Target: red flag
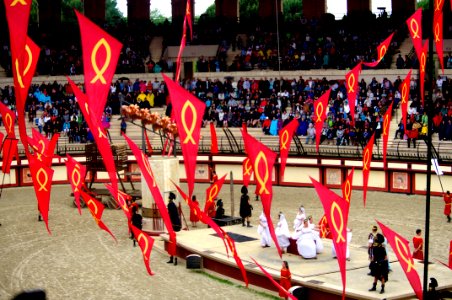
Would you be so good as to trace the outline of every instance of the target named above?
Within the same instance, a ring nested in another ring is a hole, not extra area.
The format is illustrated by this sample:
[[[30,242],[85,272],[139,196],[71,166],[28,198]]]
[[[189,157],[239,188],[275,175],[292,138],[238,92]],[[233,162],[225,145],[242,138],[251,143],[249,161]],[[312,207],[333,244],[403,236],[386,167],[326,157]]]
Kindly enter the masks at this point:
[[[343,288],[342,298],[345,299],[346,277],[346,252],[347,240],[346,240],[349,209],[350,204],[333,192],[312,178],[311,179],[313,184],[323,206],[325,215],[327,219],[327,223],[330,224],[330,228],[333,242],[336,252],[342,280]]]
[[[250,179],[253,173],[253,167],[249,158],[247,156],[242,163],[242,167],[243,183],[244,186],[248,187],[248,185],[250,181]]]
[[[315,116],[314,120],[315,122],[316,136],[316,150],[318,153],[319,149],[320,141],[323,124],[326,118],[326,115],[331,88],[328,91],[321,96],[318,100],[314,102],[314,108]]]
[[[44,221],[49,234],[51,234],[48,224],[48,215],[49,211],[50,197],[52,182],[54,171],[47,166],[42,162],[41,162],[34,157],[29,155],[29,163],[31,176],[32,178],[36,196],[38,203],[38,209],[41,214]]]
[[[281,164],[280,170],[281,174],[281,178],[284,178],[284,173],[286,164],[290,149],[291,142],[294,134],[299,125],[298,120],[299,119],[294,119],[280,130],[279,135],[280,154]]]
[[[80,199],[80,191],[83,185],[84,185],[84,181],[86,173],[86,167],[78,162],[67,153],[67,159],[65,163],[66,164],[67,174],[68,179],[71,185],[72,191],[73,191],[79,213],[81,216]]]
[[[8,136],[8,137],[15,138],[14,123],[15,125],[15,113],[0,101],[0,113],[2,116],[3,123],[5,127],[6,132]]]
[[[150,256],[154,243],[154,239],[141,230],[136,227],[132,225],[131,224],[132,231],[141,249],[145,265],[149,275],[154,275],[154,274],[150,268]]]
[[[418,273],[414,267],[414,263],[410,249],[409,242],[403,237],[383,224],[378,221],[377,222],[382,231],[383,235],[386,237],[389,244],[393,250],[405,274],[417,297],[422,300],[423,299],[422,288],[421,282]]]
[[[132,197],[126,193],[119,190],[118,191],[118,197],[116,200],[116,201],[124,213],[126,217],[128,220],[129,222],[131,219],[131,213],[127,204],[127,201],[132,199]],[[108,184],[104,184],[110,192],[112,194],[114,193],[113,188],[112,186]]]
[[[92,215],[97,224],[99,228],[105,231],[111,235],[116,242],[117,242],[116,238],[106,225],[105,225],[101,219],[105,206],[99,201],[83,191],[84,190],[80,190],[80,193]]]
[[[254,177],[256,181],[256,194],[260,196],[262,201],[263,210],[268,222],[270,234],[274,242],[280,256],[282,258],[282,253],[275,232],[271,217],[272,187],[272,173],[276,155],[274,152],[251,136],[247,133],[242,131],[243,138],[248,157],[250,160],[254,170]]]
[[[162,74],[168,88],[171,99],[173,112],[177,125],[183,155],[189,194],[190,198],[192,194],[194,186],[196,162],[198,151],[200,135],[201,125],[206,105],[169,78],[164,74]]]
[[[116,66],[122,48],[122,44],[84,16],[75,10],[76,15],[79,23],[82,45],[84,69],[84,80],[86,92],[89,100],[88,103],[93,114],[92,117],[100,121],[105,105],[110,87],[111,82],[116,70]]]
[[[218,154],[218,143],[217,136],[214,124],[213,122],[210,122],[210,126],[211,140],[211,154]]]
[[[282,286],[275,280],[273,279],[272,275],[265,270],[255,259],[251,257],[251,258],[253,261],[260,269],[272,283],[274,286],[278,288],[279,292],[282,292],[283,296],[282,297],[293,299],[295,299],[293,300],[299,299],[294,296],[287,290]]]
[[[390,45],[392,39],[394,35],[394,33],[392,33],[389,37],[384,40],[377,48],[378,58],[375,62],[367,63],[362,63],[366,66],[371,67],[376,67],[381,61],[384,57],[387,52]]]
[[[247,126],[246,122],[242,122],[242,130],[245,132],[247,132]]]
[[[424,102],[425,94],[424,90],[425,82],[426,65],[428,50],[428,42],[425,42],[420,55],[419,65],[420,71],[420,89],[422,105],[424,106]]]
[[[192,0],[187,0],[186,7],[186,9],[185,18],[188,24],[188,26],[190,30],[190,35],[191,41],[193,38],[193,33],[192,18],[191,1]],[[186,30],[185,27],[184,29]]]
[[[168,251],[169,255],[174,256],[176,253],[176,233],[174,232],[170,217],[168,211],[166,207],[165,202],[154,178],[154,175],[147,157],[127,135],[123,133],[123,136],[127,142],[135,157],[136,157],[137,163],[148,186],[162,217],[164,223],[168,231],[170,238],[170,246],[168,247]]]
[[[441,11],[443,10],[444,0],[435,0],[434,12]]]
[[[221,190],[223,184],[225,180],[227,174],[223,176],[218,180],[214,182],[211,186],[206,189],[206,200],[204,209],[204,213],[208,214],[209,208],[215,205],[214,202],[215,199]]]
[[[153,149],[148,136],[147,130],[144,130],[146,142],[146,144],[148,151],[148,155],[151,156],[153,152]]]
[[[422,44],[422,8],[419,8],[412,16],[408,18],[406,22],[408,27],[413,44],[414,47],[419,61],[420,62],[423,45]]]
[[[355,106],[357,95],[358,94],[359,94],[358,86],[360,73],[361,73],[362,65],[360,61],[350,72],[349,71],[346,75],[346,81],[347,97],[350,110],[350,121],[353,125],[354,123]]]
[[[404,131],[406,131],[406,124],[407,116],[408,104],[410,93],[410,83],[412,70],[411,68],[406,77],[400,86],[401,98],[402,121],[404,126]]]
[[[352,186],[353,181],[354,169],[353,167],[352,169],[346,178],[345,182],[343,183],[341,188],[342,190],[343,199],[349,203],[350,203],[352,191],[353,184]]]
[[[367,144],[363,152],[363,167],[362,171],[363,175],[363,199],[364,207],[366,206],[366,202],[367,190],[369,176],[371,165],[373,149],[375,134],[372,134],[372,135]]]
[[[52,160],[54,155],[56,144],[59,138],[59,133],[53,134],[51,141],[50,141],[44,136],[40,133],[34,128],[32,128],[32,134],[33,138],[27,137],[28,142],[33,149],[38,160],[43,161],[49,168],[52,164]]]
[[[28,25],[31,6],[32,1],[18,0],[4,0],[4,3],[6,11],[6,16],[9,28],[11,49],[14,57],[20,57],[25,48],[25,44],[27,36]]]
[[[434,37],[435,45],[442,71],[443,76],[444,74],[444,67],[443,46],[443,14],[442,10],[440,11],[436,11],[435,9],[434,16],[434,22],[433,26],[434,30]],[[443,1],[440,2],[443,3]]]
[[[12,138],[7,137],[3,142],[2,150],[3,154],[2,167],[2,172],[6,174],[10,174],[10,168],[14,157],[15,155],[17,160],[18,158],[17,154],[18,152],[18,139]]]
[[[186,45],[186,27],[187,17],[185,16],[183,24],[183,29],[181,41],[179,50],[176,62],[176,68],[175,81],[178,82],[179,82],[181,69],[181,60],[184,49]]]
[[[382,133],[383,143],[383,156],[384,168],[386,168],[386,163],[387,147],[390,131],[390,125],[392,117],[392,112],[393,102],[391,102],[391,103],[383,117],[383,129]]]
[[[329,227],[327,218],[325,214],[324,214],[322,218],[320,220],[318,225],[319,225],[320,230],[319,235],[320,233],[320,238],[323,238],[332,239],[332,236],[331,231]]]
[[[73,90],[79,104],[80,109],[84,117],[88,124],[90,130],[93,136],[100,154],[101,154],[104,164],[109,176],[112,186],[114,190],[113,197],[117,199],[118,188],[118,184],[116,174],[116,169],[112,151],[105,132],[98,119],[91,117],[93,115],[93,111],[91,109],[88,105],[86,95],[82,93],[78,87],[74,83],[69,77],[68,80]]]

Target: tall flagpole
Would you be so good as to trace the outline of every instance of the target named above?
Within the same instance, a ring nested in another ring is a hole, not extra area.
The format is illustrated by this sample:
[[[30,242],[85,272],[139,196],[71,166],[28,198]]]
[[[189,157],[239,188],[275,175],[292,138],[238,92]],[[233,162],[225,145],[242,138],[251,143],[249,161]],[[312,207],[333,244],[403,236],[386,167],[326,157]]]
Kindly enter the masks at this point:
[[[425,102],[427,110],[428,122],[427,147],[427,167],[426,186],[425,219],[425,236],[424,259],[423,294],[423,298],[426,299],[428,291],[428,280],[429,242],[430,220],[430,202],[431,180],[431,170],[432,148],[432,105],[433,107],[432,98],[433,94],[431,85],[434,80],[433,44],[433,30],[429,30],[428,47],[429,54],[427,62],[428,78],[429,85],[428,86],[428,96],[426,102]],[[429,0],[428,11],[431,17],[429,19],[431,23],[433,20],[433,1]],[[433,28],[432,23],[426,28]]]

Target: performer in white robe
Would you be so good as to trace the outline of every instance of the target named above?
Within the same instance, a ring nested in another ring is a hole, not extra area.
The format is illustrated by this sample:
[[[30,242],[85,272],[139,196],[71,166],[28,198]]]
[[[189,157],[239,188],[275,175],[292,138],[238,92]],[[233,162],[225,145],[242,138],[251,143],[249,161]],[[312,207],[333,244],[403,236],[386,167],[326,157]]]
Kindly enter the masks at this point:
[[[297,248],[299,253],[303,258],[308,259],[313,258],[317,258],[316,245],[314,241],[314,238],[312,230],[309,226],[308,220],[306,219],[305,219],[301,230],[301,234],[298,240],[297,241]]]
[[[275,230],[275,233],[277,237],[278,241],[278,242],[284,253],[287,252],[287,248],[290,244],[289,237],[290,239],[290,234],[288,224],[286,219],[283,213],[280,212],[279,217],[279,221]]]
[[[313,222],[312,216],[309,216],[308,219],[309,227],[311,228],[316,246],[316,250],[317,254],[319,254],[323,252],[324,248],[322,240],[320,237],[320,229],[318,225]]]
[[[305,210],[303,206],[300,206],[299,210],[294,221],[293,229],[296,230],[301,226],[303,226],[303,222],[306,217]]]
[[[258,234],[261,236],[261,246],[265,248],[266,247],[270,247],[271,243],[271,238],[268,223],[265,215],[264,212],[262,212],[259,218]]]
[[[352,230],[349,228],[347,228],[347,233],[346,238],[347,242],[346,253],[346,259],[349,260],[350,260],[350,251],[349,246],[351,242],[352,238]],[[334,245],[333,243],[332,252],[332,257],[335,258],[337,257]]]

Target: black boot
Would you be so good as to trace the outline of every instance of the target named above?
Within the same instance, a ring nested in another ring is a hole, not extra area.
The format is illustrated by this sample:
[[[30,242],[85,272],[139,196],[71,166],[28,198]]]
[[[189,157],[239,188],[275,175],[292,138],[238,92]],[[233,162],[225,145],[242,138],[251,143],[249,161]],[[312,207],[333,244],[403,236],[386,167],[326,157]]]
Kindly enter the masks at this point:
[[[43,220],[42,219],[41,214],[38,215],[38,220],[39,222]]]
[[[451,218],[449,214],[447,217],[448,221],[446,222],[450,223],[451,222]]]
[[[382,283],[381,288],[380,294],[383,294],[385,292],[384,289],[385,285],[383,284]]]
[[[136,247],[136,240],[134,238],[133,243],[133,247]]]
[[[373,285],[371,289],[368,290],[370,291],[376,291],[376,287],[377,283],[373,283]]]
[[[174,260],[174,265],[177,266],[177,256]]]
[[[168,264],[173,263],[173,256],[170,256],[170,260],[167,262]]]
[[[242,226],[245,227],[246,226],[245,223],[245,219],[242,219]]]
[[[250,225],[250,221],[247,221],[247,227],[252,227],[254,226]]]

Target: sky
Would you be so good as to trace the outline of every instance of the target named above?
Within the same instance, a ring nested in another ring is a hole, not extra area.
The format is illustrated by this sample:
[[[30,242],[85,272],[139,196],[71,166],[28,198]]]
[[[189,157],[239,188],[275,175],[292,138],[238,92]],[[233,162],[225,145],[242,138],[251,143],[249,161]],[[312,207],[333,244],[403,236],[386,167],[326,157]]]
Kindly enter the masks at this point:
[[[346,12],[346,4],[347,0],[327,0],[327,11],[335,15],[337,19],[341,19]],[[157,9],[166,17],[171,17],[171,1],[165,0],[156,1],[158,0],[151,0],[151,10]],[[199,16],[201,14],[205,12],[207,8],[215,2],[215,0],[195,0],[195,15]],[[379,13],[378,7],[386,7],[386,10],[390,15],[391,11],[391,0],[371,0],[372,10],[375,13]],[[119,10],[125,15],[127,14],[127,0],[117,0]]]

